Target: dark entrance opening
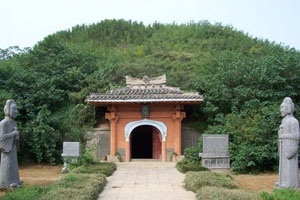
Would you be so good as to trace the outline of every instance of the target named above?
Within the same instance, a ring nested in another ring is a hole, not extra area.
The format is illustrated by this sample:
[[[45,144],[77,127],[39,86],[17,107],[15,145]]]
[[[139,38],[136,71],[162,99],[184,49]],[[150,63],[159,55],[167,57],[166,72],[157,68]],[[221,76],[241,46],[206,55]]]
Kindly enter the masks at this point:
[[[153,127],[148,125],[144,125],[136,128],[131,132],[131,139],[130,137],[131,145],[131,158],[153,158],[153,147],[152,143],[153,139],[152,140],[153,134]]]

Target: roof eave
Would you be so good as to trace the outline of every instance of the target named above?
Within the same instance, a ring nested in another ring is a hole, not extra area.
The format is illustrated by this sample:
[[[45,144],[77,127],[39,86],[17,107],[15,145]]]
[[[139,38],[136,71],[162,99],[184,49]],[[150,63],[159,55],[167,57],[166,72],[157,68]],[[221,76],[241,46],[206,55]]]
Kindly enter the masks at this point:
[[[87,102],[87,103],[92,104],[122,104],[143,103],[175,103],[194,104],[199,104],[203,102],[205,100],[201,99],[132,99],[122,100],[118,99],[114,100],[92,100],[88,99]]]

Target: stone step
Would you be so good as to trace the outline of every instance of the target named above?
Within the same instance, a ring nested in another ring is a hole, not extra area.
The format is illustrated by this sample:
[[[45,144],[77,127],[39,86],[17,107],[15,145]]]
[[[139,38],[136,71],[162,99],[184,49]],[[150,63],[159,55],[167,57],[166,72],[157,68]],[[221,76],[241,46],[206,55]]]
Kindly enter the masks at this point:
[[[131,162],[162,162],[161,159],[131,159]]]

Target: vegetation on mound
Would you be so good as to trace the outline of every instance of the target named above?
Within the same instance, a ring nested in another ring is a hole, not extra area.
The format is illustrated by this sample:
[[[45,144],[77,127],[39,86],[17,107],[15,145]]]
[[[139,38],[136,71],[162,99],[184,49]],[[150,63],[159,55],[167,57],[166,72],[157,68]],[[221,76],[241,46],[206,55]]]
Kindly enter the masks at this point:
[[[279,105],[284,97],[289,96],[295,100],[296,116],[299,117],[300,81],[300,52],[295,50],[249,36],[228,26],[203,22],[178,25],[174,24],[153,24],[145,27],[142,23],[120,20],[106,20],[96,24],[76,26],[69,30],[61,31],[47,37],[31,49],[20,50],[16,47],[0,50],[0,108],[4,105],[6,99],[11,98],[15,99],[19,107],[20,115],[17,119],[19,123],[21,152],[19,157],[22,161],[26,160],[43,161],[54,163],[61,162],[62,141],[78,141],[85,142],[84,132],[96,123],[95,116],[99,117],[94,108],[85,104],[85,98],[91,92],[105,92],[116,87],[124,86],[124,76],[128,75],[141,78],[145,75],[152,77],[167,73],[167,85],[180,87],[184,90],[198,91],[205,96],[205,103],[196,107],[191,115],[186,116],[196,124],[200,122],[206,126],[197,126],[202,133],[230,133],[230,152],[232,169],[238,172],[255,172],[267,170],[275,170],[278,164],[277,133],[280,121]],[[190,153],[197,159],[199,148]],[[1,119],[4,113],[0,113]]]
[[[230,189],[235,189],[239,187],[237,185],[233,183],[233,178],[229,175],[224,175],[222,174],[209,171],[203,171],[201,172],[189,172],[186,174],[185,181],[184,180],[186,189],[196,192],[202,187],[206,186],[217,187],[222,187]]]
[[[261,200],[261,199],[258,194],[247,192],[240,189],[230,189],[219,187],[201,187],[197,192],[197,197],[196,195],[197,200]]]
[[[182,173],[186,173],[190,171],[207,171],[208,169],[204,167],[202,167],[202,165],[200,161],[192,161],[185,159],[182,160],[176,163],[176,166],[177,170],[181,172]]]
[[[100,163],[98,164],[88,165],[84,165],[84,168],[79,167],[74,169],[69,173],[54,184],[47,186],[25,186],[19,189],[17,189],[11,192],[7,192],[3,198],[0,198],[2,200],[61,200],[71,199],[78,200],[92,200],[96,199],[99,194],[103,189],[105,185],[106,181],[106,176],[111,175],[116,168],[116,165],[113,163]]]

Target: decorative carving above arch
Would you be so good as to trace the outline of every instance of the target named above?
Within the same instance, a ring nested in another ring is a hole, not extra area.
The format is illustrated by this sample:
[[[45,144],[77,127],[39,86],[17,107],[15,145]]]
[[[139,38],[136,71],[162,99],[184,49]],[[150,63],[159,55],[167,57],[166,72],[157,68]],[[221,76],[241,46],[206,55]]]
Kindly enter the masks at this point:
[[[143,119],[143,120],[129,122],[125,127],[124,132],[125,130],[125,135],[126,141],[129,141],[130,135],[131,133],[136,127],[144,125],[148,125],[156,127],[160,132],[162,136],[162,141],[166,141],[167,133],[167,127],[163,122],[152,120],[147,119]]]

